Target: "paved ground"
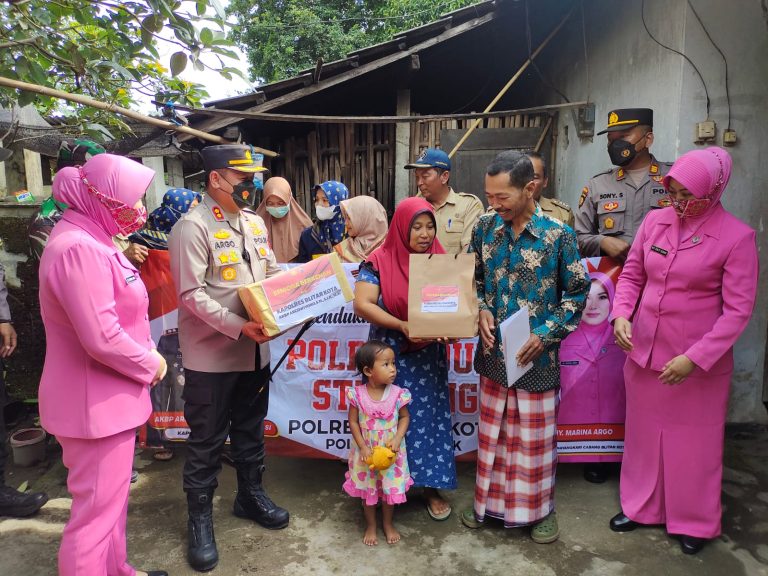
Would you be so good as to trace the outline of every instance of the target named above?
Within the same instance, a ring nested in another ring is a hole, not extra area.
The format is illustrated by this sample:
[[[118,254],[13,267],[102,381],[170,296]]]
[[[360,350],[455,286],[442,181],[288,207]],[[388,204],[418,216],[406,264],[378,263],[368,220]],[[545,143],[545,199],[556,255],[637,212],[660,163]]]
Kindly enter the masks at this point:
[[[505,530],[497,525],[472,532],[461,525],[457,513],[441,524],[428,519],[422,500],[415,498],[397,510],[395,519],[404,537],[399,545],[368,548],[361,543],[362,519],[358,504],[339,492],[345,467],[339,462],[273,458],[268,462],[267,484],[272,497],[292,512],[290,527],[273,533],[231,515],[235,486],[235,472],[225,465],[215,503],[216,534],[222,561],[211,576],[280,575],[377,575],[392,571],[418,576],[475,574],[537,576],[647,576],[687,575],[708,576],[768,576],[768,430],[764,427],[729,429],[723,495],[724,509],[723,535],[695,557],[683,556],[678,545],[660,528],[648,528],[625,534],[613,534],[606,522],[618,509],[618,479],[596,486],[582,481],[580,466],[562,465],[558,473],[558,512],[562,533],[561,539],[553,545],[536,545],[523,529]],[[184,455],[182,451],[171,462],[155,462],[147,452],[136,456],[142,477],[132,488],[129,521],[129,551],[132,562],[140,568],[164,568],[173,576],[197,574],[185,565],[185,500],[179,484]],[[42,468],[12,470],[8,480],[16,486],[25,479],[55,495],[35,519],[23,520],[0,519],[0,576],[47,576],[56,574],[56,551],[70,502],[63,486],[63,469],[58,463],[46,471]],[[460,469],[460,489],[451,495],[456,511],[471,505],[474,467],[462,462]]]

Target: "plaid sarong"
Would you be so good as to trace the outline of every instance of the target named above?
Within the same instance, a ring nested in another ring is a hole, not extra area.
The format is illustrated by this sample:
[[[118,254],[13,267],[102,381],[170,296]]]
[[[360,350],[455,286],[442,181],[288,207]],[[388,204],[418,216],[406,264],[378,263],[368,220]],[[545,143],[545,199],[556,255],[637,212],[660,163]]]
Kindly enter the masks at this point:
[[[474,510],[477,520],[482,522],[486,516],[503,520],[506,528],[532,524],[544,518],[554,510],[554,490],[557,459],[556,434],[557,390],[542,392],[528,392],[513,388],[505,388],[491,379],[480,377],[480,418],[478,436],[478,452]]]

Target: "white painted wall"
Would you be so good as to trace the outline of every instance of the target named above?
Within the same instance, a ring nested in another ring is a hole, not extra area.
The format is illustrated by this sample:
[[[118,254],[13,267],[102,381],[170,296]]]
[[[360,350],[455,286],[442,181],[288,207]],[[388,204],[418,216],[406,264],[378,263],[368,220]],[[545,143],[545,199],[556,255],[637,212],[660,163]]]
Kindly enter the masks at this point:
[[[641,0],[588,0],[584,3],[589,77],[587,82],[581,22],[572,22],[540,64],[554,82],[571,100],[591,99],[596,105],[596,132],[604,127],[610,109],[628,107],[653,107],[655,141],[651,150],[660,160],[671,160],[696,146],[693,142],[694,124],[706,118],[705,99],[701,82],[688,62],[652,41],[643,27],[640,16]],[[763,275],[758,302],[750,325],[736,347],[736,367],[729,418],[733,422],[768,422],[768,417],[762,400],[768,314],[768,241],[764,235],[768,205],[765,197],[768,187],[768,23],[758,0],[692,0],[705,25],[728,59],[731,106],[731,127],[737,131],[740,143],[730,151],[734,159],[733,177],[724,197],[724,206],[757,230]],[[685,0],[646,0],[646,23],[656,39],[684,53],[697,65],[707,84],[711,101],[710,117],[718,123],[718,146],[727,123],[723,62],[702,31]],[[578,139],[572,117],[568,112],[560,114],[554,187],[559,198],[575,206],[583,186],[592,175],[611,167],[606,150],[606,136],[596,136],[591,140]]]

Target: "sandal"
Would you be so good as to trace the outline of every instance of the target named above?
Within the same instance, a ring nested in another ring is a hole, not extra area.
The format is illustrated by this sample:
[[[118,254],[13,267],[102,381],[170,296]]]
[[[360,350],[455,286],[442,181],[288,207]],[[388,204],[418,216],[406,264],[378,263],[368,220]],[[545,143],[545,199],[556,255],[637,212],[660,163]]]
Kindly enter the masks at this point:
[[[533,525],[531,532],[531,537],[534,542],[541,544],[546,544],[555,542],[559,538],[560,532],[555,512],[552,512],[545,518],[539,522]]]
[[[473,510],[466,510],[462,512],[461,519],[462,524],[468,528],[473,529],[477,529],[482,527],[484,524],[478,521]]]
[[[447,509],[440,513],[434,512],[430,506],[429,499],[426,499],[426,508],[430,517],[436,521],[443,521],[447,519],[451,515],[452,509],[449,505]]]
[[[172,459],[174,455],[173,450],[168,448],[165,448],[158,450],[153,453],[153,459],[159,461],[168,461]]]

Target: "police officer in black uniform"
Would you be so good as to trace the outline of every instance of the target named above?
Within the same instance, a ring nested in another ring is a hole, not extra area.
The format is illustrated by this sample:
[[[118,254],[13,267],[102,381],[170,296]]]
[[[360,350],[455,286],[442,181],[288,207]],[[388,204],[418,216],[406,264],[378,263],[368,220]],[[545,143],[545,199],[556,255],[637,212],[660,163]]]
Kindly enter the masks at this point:
[[[8,454],[6,446],[6,429],[4,415],[4,409],[6,401],[6,394],[2,360],[10,356],[16,348],[17,342],[17,336],[11,321],[10,310],[7,299],[8,294],[5,282],[5,269],[0,263],[0,516],[25,517],[35,514],[48,500],[48,496],[44,493],[24,493],[5,485],[4,480],[4,472]],[[0,147],[0,164],[12,156],[11,150]]]

